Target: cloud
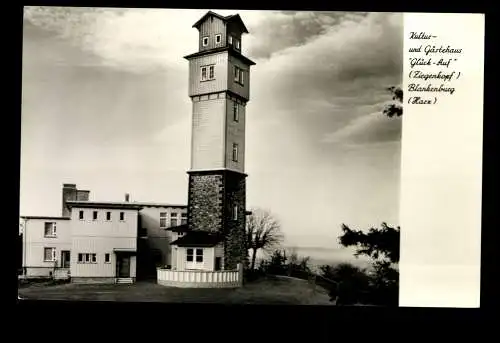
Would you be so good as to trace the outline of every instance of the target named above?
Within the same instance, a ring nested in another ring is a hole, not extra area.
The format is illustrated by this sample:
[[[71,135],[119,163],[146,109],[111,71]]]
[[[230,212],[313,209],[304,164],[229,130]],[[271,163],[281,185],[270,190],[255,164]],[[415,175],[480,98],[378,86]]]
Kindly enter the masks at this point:
[[[279,117],[283,124],[283,130],[288,129],[290,125],[301,127],[306,135],[305,142],[299,139],[297,144],[314,144],[326,134],[334,132],[351,123],[356,118],[366,116],[382,108],[381,104],[391,98],[385,87],[401,83],[402,61],[402,16],[397,14],[371,13],[363,16],[355,16],[356,20],[351,19],[347,16],[339,17],[338,24],[332,26],[324,33],[310,39],[303,45],[289,47],[273,54],[270,59],[261,61],[254,69],[252,76],[252,102],[265,105],[265,110],[252,109],[253,116]]]
[[[323,34],[331,27],[337,25],[347,18],[357,21],[361,20],[365,14],[359,13],[354,14],[341,12],[310,12],[302,11],[300,12],[263,12],[262,18],[256,23],[249,36],[246,44],[249,44],[249,54],[257,59],[262,58],[269,58],[275,53],[290,47],[305,45],[310,40]]]
[[[401,118],[388,118],[379,112],[375,112],[368,115],[359,117],[353,120],[351,123],[332,133],[326,134],[323,137],[323,142],[328,143],[339,143],[349,145],[361,145],[373,143],[390,142],[401,141],[401,128],[402,122]]]

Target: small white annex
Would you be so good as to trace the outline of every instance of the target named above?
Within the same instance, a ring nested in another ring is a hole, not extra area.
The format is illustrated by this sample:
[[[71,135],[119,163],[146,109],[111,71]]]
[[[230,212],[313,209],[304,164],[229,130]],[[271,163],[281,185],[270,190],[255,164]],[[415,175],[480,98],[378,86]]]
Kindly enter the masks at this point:
[[[182,225],[177,227],[172,227],[168,229],[172,234],[173,241],[170,243],[172,247],[171,268],[158,268],[157,282],[162,285],[175,287],[198,288],[232,288],[241,287],[243,278],[243,266],[239,264],[235,270],[224,270],[224,255],[223,236],[215,233],[200,231],[193,231],[189,229],[188,225]]]

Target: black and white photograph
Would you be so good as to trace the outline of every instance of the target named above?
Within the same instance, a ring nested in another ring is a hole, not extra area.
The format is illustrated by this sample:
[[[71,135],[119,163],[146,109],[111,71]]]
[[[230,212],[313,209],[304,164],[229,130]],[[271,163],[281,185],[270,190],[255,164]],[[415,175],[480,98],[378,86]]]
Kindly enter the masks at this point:
[[[400,184],[403,105],[403,13],[334,12],[204,9],[43,7],[24,7],[23,25],[20,192],[18,278],[18,298],[30,300],[352,306],[398,306],[400,239]]]

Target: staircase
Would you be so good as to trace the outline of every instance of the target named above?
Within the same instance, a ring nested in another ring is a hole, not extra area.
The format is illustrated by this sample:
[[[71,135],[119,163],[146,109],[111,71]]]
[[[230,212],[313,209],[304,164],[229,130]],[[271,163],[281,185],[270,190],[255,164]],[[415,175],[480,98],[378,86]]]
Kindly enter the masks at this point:
[[[118,284],[133,284],[133,278],[129,277],[127,278],[116,278],[116,281],[114,281]]]

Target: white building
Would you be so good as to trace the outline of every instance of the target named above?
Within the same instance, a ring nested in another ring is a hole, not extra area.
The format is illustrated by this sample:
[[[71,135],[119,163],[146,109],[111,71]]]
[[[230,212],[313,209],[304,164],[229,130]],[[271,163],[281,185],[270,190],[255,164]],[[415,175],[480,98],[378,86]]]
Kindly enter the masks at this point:
[[[133,282],[136,277],[137,238],[140,206],[132,203],[113,203],[81,201],[68,201],[67,205],[71,208],[71,218],[70,222],[71,234],[71,282]]]
[[[72,245],[70,227],[70,218],[66,217],[21,216],[22,232],[22,259],[23,275],[27,277],[49,277],[63,278],[67,277],[70,270],[70,254]]]
[[[130,202],[127,194],[124,202],[100,202],[88,200],[89,191],[78,191],[74,185],[63,184],[63,217],[21,216],[20,229],[22,236],[22,262],[23,278],[43,278],[52,277],[61,279],[70,278],[72,282],[99,282],[103,283],[118,282],[134,282],[138,276],[144,278],[156,278],[158,267],[167,267],[172,264],[171,243],[178,236],[167,229],[187,224],[187,206],[179,205],[139,202]]]

